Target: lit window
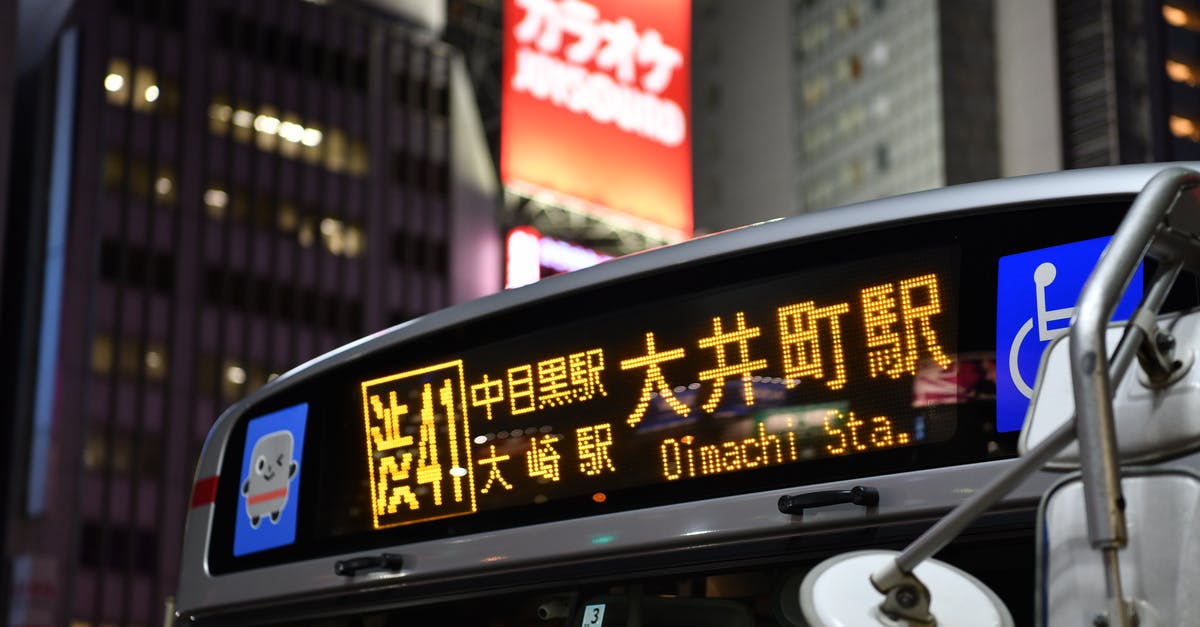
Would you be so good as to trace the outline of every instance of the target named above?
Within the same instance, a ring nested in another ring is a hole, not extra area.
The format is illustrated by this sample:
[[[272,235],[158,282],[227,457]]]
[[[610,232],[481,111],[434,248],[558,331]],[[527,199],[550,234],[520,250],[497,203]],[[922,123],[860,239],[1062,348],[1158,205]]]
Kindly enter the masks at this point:
[[[105,453],[107,449],[103,433],[97,430],[89,432],[83,447],[83,462],[86,470],[93,472],[99,472],[103,470],[106,458]],[[77,627],[79,621],[71,623],[72,627]],[[82,623],[82,624],[90,627],[90,623]]]
[[[124,77],[119,74],[111,73],[106,76],[104,84],[107,91],[115,93],[121,91],[124,86]]]
[[[281,125],[277,110],[270,106],[263,106],[254,120],[253,127],[256,132],[255,143],[260,150],[273,151],[277,144],[277,134]]]
[[[872,66],[877,68],[887,65],[890,58],[890,51],[888,45],[881,41],[874,44],[868,54],[868,61]]]
[[[176,203],[177,198],[177,194],[174,176],[173,172],[165,168],[161,168],[158,173],[154,185],[155,198],[158,203],[172,205]]]
[[[313,225],[311,218],[305,218],[300,224],[297,235],[297,238],[300,245],[307,248],[312,245],[315,236]]]
[[[883,120],[890,114],[891,102],[890,98],[886,95],[880,93],[871,103],[871,115],[878,120]]]
[[[239,109],[233,113],[232,120],[235,125],[242,128],[250,128],[254,121],[254,116],[250,111],[243,109]]]
[[[226,372],[226,378],[232,383],[236,385],[244,384],[246,380],[246,373],[244,369],[239,366],[233,365],[227,367]]]
[[[128,103],[130,90],[128,77],[130,73],[128,62],[123,59],[111,59],[109,65],[108,72],[104,81],[104,86],[106,90],[106,100],[111,104],[120,106]]]
[[[1193,87],[1197,85],[1197,76],[1195,70],[1189,65],[1173,60],[1167,60],[1165,64],[1165,69],[1168,76],[1173,81],[1186,84]]]
[[[1189,118],[1173,115],[1169,119],[1169,127],[1173,135],[1177,137],[1192,139],[1193,141],[1197,140],[1197,130],[1195,122]]]
[[[363,176],[367,175],[368,165],[367,153],[365,143],[361,140],[354,140],[350,142],[349,148],[348,171],[352,174],[359,176]]]
[[[298,212],[293,204],[286,202],[282,202],[279,207],[277,217],[277,228],[284,233],[290,233],[296,229],[298,222]]]
[[[153,111],[160,94],[159,89],[154,71],[146,67],[138,67],[134,73],[134,92],[137,96],[133,98],[133,106],[135,110],[145,112]]]
[[[814,107],[820,103],[828,93],[828,84],[826,79],[823,75],[819,75],[806,82],[802,90],[802,96],[807,107]]]
[[[129,178],[128,183],[130,192],[134,197],[144,199],[149,197],[151,188],[151,180],[149,167],[145,161],[141,160],[133,160],[129,167]]]
[[[221,383],[222,397],[226,399],[234,399],[240,397],[244,392],[244,385],[247,379],[247,374],[245,369],[240,365],[234,362],[226,362],[221,379]]]
[[[283,121],[278,128],[278,133],[280,137],[294,144],[301,142],[304,136],[305,130],[303,126],[293,121]]]
[[[1165,3],[1162,7],[1162,14],[1165,21],[1172,26],[1188,28],[1193,27],[1191,18],[1185,10]]]
[[[365,247],[365,243],[362,230],[356,227],[350,227],[345,231],[344,246],[344,252],[347,257],[358,257],[362,255]]]
[[[321,143],[323,136],[322,132],[315,128],[305,128],[303,134],[301,141],[305,146],[312,147],[316,147]]]
[[[307,162],[314,165],[320,165],[323,161],[325,144],[324,139],[324,133],[319,128],[305,128],[305,135],[302,141],[303,148],[301,156]]]
[[[346,159],[347,143],[345,135],[340,129],[331,129],[326,137],[327,145],[325,150],[326,166],[329,170],[336,172],[342,171],[346,166]]]
[[[210,131],[217,135],[222,136],[226,134],[233,117],[233,108],[223,98],[217,97],[210,106],[208,111]]]
[[[344,250],[344,237],[341,231],[339,230],[324,236],[326,247],[333,255],[341,255]]]
[[[251,142],[255,135],[253,127],[256,116],[245,103],[235,108],[232,117],[233,128],[232,129],[232,136],[237,142],[247,143]]]
[[[327,132],[317,127],[305,126],[296,113],[279,114],[275,108],[265,104],[257,111],[247,104],[234,107],[218,96],[210,105],[208,111],[210,130],[216,135],[226,135],[230,124],[234,126],[233,138],[244,143],[253,141],[258,148],[265,151],[276,151],[287,158],[302,159],[316,165],[323,164],[326,168],[336,172],[344,171],[361,176],[367,174],[368,162],[365,142],[361,139],[349,140],[343,131],[336,129]]]
[[[850,31],[854,29],[858,26],[858,11],[856,6],[851,5],[838,10],[835,15],[835,23],[838,31],[842,33]]]
[[[147,346],[144,359],[146,378],[151,381],[160,382],[165,380],[167,372],[167,353],[165,345],[157,342],[152,342]]]
[[[280,124],[279,119],[269,115],[261,114],[254,119],[254,126],[255,130],[261,133],[269,135],[273,135],[279,130]]]
[[[117,344],[109,334],[97,334],[93,339],[91,357],[91,369],[95,374],[106,375],[113,373],[114,366],[122,377],[132,378],[144,373],[147,380],[157,382],[164,380],[167,372],[166,346],[160,342],[150,341],[143,347],[138,339],[133,337],[123,337]],[[143,351],[142,359],[138,359],[139,350]]]
[[[222,189],[216,188],[208,188],[204,194],[204,202],[208,214],[210,218],[217,219],[224,217],[226,207],[228,206],[229,198],[227,192]]]
[[[109,152],[105,155],[103,178],[105,188],[111,191],[119,190],[124,176],[124,162],[119,154],[115,152]]]
[[[98,334],[93,339],[91,358],[91,363],[92,371],[98,374],[107,374],[111,372],[114,354],[112,340],[110,336],[102,334]]]

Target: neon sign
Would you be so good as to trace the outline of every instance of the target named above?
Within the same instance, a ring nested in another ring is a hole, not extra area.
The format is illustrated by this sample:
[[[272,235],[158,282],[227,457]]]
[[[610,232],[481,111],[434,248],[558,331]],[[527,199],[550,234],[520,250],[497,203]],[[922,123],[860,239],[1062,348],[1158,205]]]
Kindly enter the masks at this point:
[[[564,198],[577,199],[583,207],[596,206],[663,227],[675,239],[687,238],[692,232],[691,145],[688,120],[690,109],[690,1],[664,0],[649,3],[632,0],[510,0],[505,5],[501,171],[505,185],[522,190],[544,190]]]
[[[507,238],[505,288],[510,289],[527,285],[554,274],[573,271],[592,266],[613,257],[575,244],[542,235],[531,226],[522,226],[511,229]]]

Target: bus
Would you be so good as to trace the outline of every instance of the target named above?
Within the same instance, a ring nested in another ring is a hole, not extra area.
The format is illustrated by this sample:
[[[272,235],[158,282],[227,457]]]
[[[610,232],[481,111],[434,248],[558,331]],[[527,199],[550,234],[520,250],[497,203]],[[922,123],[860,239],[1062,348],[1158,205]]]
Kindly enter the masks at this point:
[[[303,364],[229,408],[216,420],[199,459],[183,543],[179,586],[167,615],[176,624],[699,626],[711,625],[930,624],[958,595],[921,569],[939,567],[996,601],[995,624],[1128,623],[1188,615],[1188,594],[1174,594],[1181,574],[1158,572],[1195,552],[1179,517],[1190,515],[1198,438],[1190,422],[1200,382],[1189,366],[1197,283],[1185,271],[1195,259],[1195,164],[1126,166],[1061,172],[949,187],[758,224],[634,255],[450,308],[378,332]],[[866,587],[849,598],[815,579],[863,552],[888,556],[852,576]],[[1140,476],[1173,481],[1169,506],[1122,485]],[[1084,369],[1097,383],[1083,392],[1101,400],[1076,405],[1071,373]],[[1073,355],[1088,343],[1073,336],[1084,325],[1099,335],[1100,349]],[[820,613],[832,606],[858,617],[842,624]],[[1140,466],[1119,473],[1117,459]]]

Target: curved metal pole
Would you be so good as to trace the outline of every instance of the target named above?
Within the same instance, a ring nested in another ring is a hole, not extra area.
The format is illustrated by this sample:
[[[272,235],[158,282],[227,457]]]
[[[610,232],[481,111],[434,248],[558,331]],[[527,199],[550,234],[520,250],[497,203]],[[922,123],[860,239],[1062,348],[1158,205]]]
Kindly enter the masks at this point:
[[[1079,436],[1090,537],[1094,546],[1103,548],[1109,596],[1109,624],[1124,625],[1129,621],[1121,593],[1116,551],[1126,541],[1111,402],[1111,380],[1122,378],[1133,360],[1140,344],[1148,339],[1140,327],[1129,324],[1109,363],[1104,331],[1119,300],[1143,257],[1149,250],[1182,190],[1200,186],[1200,174],[1183,168],[1169,168],[1156,175],[1139,194],[1085,287],[1076,310],[1077,318],[1071,333],[1071,360],[1073,372],[1088,375],[1073,377],[1077,412],[1074,420],[1063,425],[990,483],[972,495],[905,548],[897,558],[871,576],[872,583],[882,592],[902,584],[920,562],[938,552],[973,520],[1071,441],[1076,432],[1088,431],[1087,440]],[[1158,272],[1133,319],[1157,314],[1180,268],[1181,260],[1164,261],[1164,267]],[[1097,524],[1094,509],[1104,521]]]
[[[1076,308],[1076,319],[1071,328],[1070,359],[1072,370],[1082,478],[1090,544],[1102,552],[1106,573],[1110,624],[1127,624],[1116,551],[1126,546],[1127,540],[1114,419],[1111,400],[1113,384],[1109,374],[1105,330],[1118,302],[1183,189],[1200,185],[1200,174],[1181,168],[1171,168],[1158,173],[1137,197],[1084,287]]]

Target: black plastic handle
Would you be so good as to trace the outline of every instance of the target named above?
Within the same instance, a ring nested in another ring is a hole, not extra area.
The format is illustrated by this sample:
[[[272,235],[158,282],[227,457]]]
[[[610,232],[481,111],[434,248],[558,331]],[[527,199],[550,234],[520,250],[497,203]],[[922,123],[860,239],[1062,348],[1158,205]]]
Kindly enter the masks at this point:
[[[804,508],[818,507],[848,503],[868,507],[875,507],[879,501],[879,493],[877,489],[864,486],[855,486],[849,490],[820,491],[796,495],[786,495],[779,498],[778,505],[779,511],[786,514],[797,515],[802,515]]]
[[[369,556],[354,558],[346,560],[340,560],[335,563],[335,571],[336,575],[351,577],[361,573],[377,570],[384,570],[394,572],[401,570],[403,561],[400,555],[385,553],[378,556]]]

